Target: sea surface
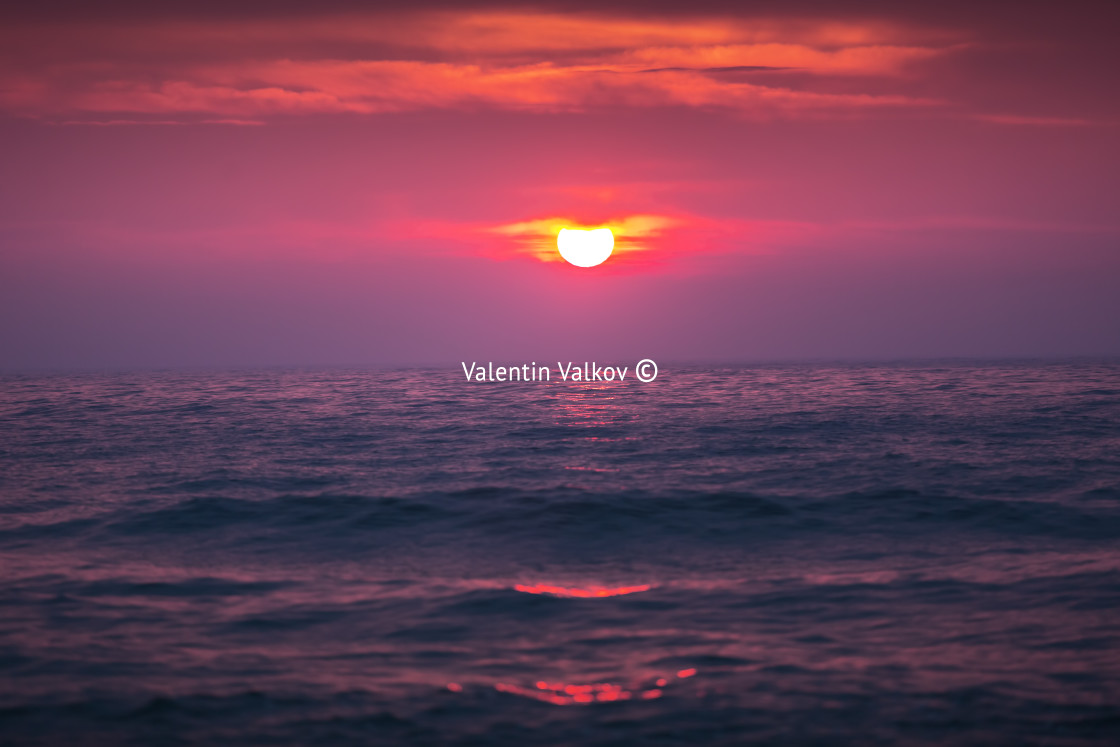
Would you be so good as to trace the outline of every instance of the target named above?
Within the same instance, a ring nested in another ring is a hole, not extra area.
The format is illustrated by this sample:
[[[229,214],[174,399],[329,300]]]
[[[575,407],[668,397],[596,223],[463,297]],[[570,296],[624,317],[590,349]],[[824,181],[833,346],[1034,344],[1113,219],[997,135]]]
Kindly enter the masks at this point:
[[[0,377],[0,745],[858,744],[1120,745],[1120,364],[1086,361],[1053,363],[679,367],[665,365],[651,384],[467,383],[459,368],[397,371],[333,370]]]

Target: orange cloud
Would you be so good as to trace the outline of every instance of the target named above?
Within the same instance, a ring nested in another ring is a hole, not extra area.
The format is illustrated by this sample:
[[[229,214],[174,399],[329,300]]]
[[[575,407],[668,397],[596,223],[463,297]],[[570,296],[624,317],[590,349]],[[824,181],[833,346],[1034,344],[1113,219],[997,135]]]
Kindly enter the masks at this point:
[[[827,49],[901,44],[940,47],[963,41],[959,31],[870,20],[840,21],[822,18],[742,17],[631,17],[607,14],[450,10],[419,12],[397,11],[209,21],[175,20],[121,23],[82,21],[0,29],[0,40],[10,55],[59,59],[68,49],[84,60],[107,55],[120,59],[142,57],[147,59],[201,49],[218,58],[267,58],[321,56],[324,49],[353,44],[389,53],[384,58],[431,59],[431,53],[477,60],[504,57],[582,54],[585,60],[613,52],[653,47],[753,44],[792,44]]]
[[[198,113],[214,117],[249,118],[271,114],[354,112],[367,114],[437,108],[487,107],[538,112],[578,111],[597,106],[685,106],[733,110],[748,116],[771,117],[854,109],[934,105],[933,100],[894,95],[820,93],[732,80],[720,80],[692,70],[665,70],[655,75],[598,67],[562,67],[547,63],[494,69],[473,65],[403,61],[282,61],[190,71],[194,80],[177,80],[154,83],[118,79],[91,83],[87,88],[59,97],[44,86],[38,100],[25,89],[18,98],[0,97],[11,108],[135,114]]]
[[[439,108],[491,108],[541,112],[580,111],[599,106],[677,106],[722,109],[753,117],[825,116],[832,112],[930,105],[938,102],[899,94],[821,90],[802,84],[793,89],[772,74],[764,79],[713,74],[712,68],[795,70],[808,75],[898,76],[919,62],[956,51],[963,40],[888,24],[696,18],[667,20],[539,13],[449,12],[197,23],[167,22],[138,26],[92,25],[0,30],[0,46],[8,45],[7,57],[25,56],[20,74],[0,75],[0,108],[26,116],[104,119],[190,115],[210,119],[255,120],[265,116],[344,112],[369,114]]]
[[[769,43],[761,44],[712,45],[651,47],[631,51],[621,56],[620,60],[648,68],[752,68],[790,68],[817,73],[878,75],[892,75],[903,71],[908,64],[932,58],[945,53],[943,48],[880,45],[845,47],[837,49],[820,49],[800,44]]]
[[[681,223],[679,219],[655,215],[632,215],[596,223],[588,223],[566,218],[554,217],[517,222],[487,228],[488,232],[509,238],[517,251],[545,262],[558,262],[563,261],[557,250],[557,236],[561,228],[591,229],[596,228],[610,228],[614,237],[614,256],[647,250],[665,231]]]

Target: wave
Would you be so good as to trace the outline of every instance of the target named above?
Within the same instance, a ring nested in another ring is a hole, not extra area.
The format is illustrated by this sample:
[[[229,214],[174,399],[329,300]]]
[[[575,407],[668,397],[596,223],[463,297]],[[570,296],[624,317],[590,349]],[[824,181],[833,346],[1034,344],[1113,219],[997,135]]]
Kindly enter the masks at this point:
[[[1100,540],[1120,539],[1120,515],[1112,489],[1095,490],[1078,503],[933,495],[903,488],[842,494],[830,499],[762,496],[730,492],[677,492],[657,496],[641,492],[603,494],[581,489],[522,491],[494,486],[451,492],[389,497],[350,494],[284,495],[269,499],[195,497],[158,506],[131,505],[90,517],[9,524],[0,536],[11,541],[80,537],[142,540],[230,532],[263,537],[304,537],[326,542],[338,539],[367,537],[389,532],[461,532],[511,538],[527,535],[633,534],[639,537],[667,533],[679,537],[706,538],[866,532],[926,532],[971,530],[1007,535],[1035,535]]]

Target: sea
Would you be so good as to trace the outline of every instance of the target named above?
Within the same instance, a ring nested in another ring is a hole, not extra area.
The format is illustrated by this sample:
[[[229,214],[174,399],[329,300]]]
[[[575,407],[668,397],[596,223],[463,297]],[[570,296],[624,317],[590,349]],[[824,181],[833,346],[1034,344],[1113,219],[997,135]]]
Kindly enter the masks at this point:
[[[400,370],[331,369],[5,375],[0,380],[0,745],[1120,745],[1120,363],[1110,360],[722,366],[662,365],[654,382],[467,382],[458,367]]]

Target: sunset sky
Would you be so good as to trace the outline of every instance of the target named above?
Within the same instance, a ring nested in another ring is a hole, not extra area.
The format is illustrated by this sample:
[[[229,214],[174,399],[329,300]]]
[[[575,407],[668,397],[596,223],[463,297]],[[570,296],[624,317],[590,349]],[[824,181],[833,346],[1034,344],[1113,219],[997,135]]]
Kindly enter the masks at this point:
[[[1120,355],[1120,109],[1117,11],[1109,3],[839,2],[509,4],[306,2],[128,4],[108,2],[5,7],[0,16],[0,363],[4,369],[213,366],[457,364],[459,360],[741,361],[979,356]],[[614,228],[617,250],[604,266],[582,270],[559,261],[554,239],[560,226],[601,226]]]

